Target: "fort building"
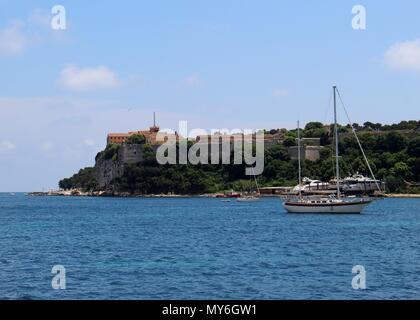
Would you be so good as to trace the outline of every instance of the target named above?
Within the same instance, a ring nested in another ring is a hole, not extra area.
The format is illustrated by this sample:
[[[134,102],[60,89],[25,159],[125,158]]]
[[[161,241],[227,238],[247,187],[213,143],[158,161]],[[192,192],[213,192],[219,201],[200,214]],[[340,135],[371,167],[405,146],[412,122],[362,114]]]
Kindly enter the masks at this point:
[[[302,158],[303,159],[311,161],[316,161],[320,159],[320,149],[322,148],[320,145],[320,138],[301,138],[300,154]],[[298,154],[299,154],[298,150],[299,146],[290,146],[292,147],[288,147],[288,152],[291,159],[298,159]]]
[[[154,112],[153,124],[148,130],[132,131],[125,133],[109,133],[107,137],[107,144],[125,144],[130,136],[139,134],[144,136],[146,140],[146,143],[156,147],[164,143],[167,139],[166,137],[163,142],[156,139],[160,129],[156,124]],[[202,135],[192,139],[193,143],[207,143],[211,148],[215,143],[221,148],[223,144],[230,143],[230,148],[232,149],[235,141],[248,142],[255,142],[257,135],[255,134],[244,134],[240,133],[228,134],[216,133],[212,135]],[[317,161],[320,157],[319,151],[322,147],[320,145],[320,138],[301,138],[301,158],[312,161]],[[264,135],[264,149],[266,150],[276,145],[280,144],[284,141],[284,137],[283,133],[279,132],[274,134],[266,133]],[[298,146],[292,146],[288,148],[289,156],[293,159],[297,159],[298,155]],[[129,154],[133,153],[135,160],[138,156],[134,151],[127,149]],[[175,138],[177,142],[182,138],[175,132]],[[133,156],[126,155],[126,158],[130,158]],[[168,137],[171,134],[164,134]]]
[[[148,129],[150,130],[132,131],[127,132],[129,133],[109,133],[107,136],[107,144],[122,144],[126,142],[127,142],[128,138],[133,135],[142,135],[146,138],[146,143],[153,145],[158,145],[164,143],[164,141],[159,141],[157,140],[157,136],[160,130],[159,126],[156,125],[155,112],[154,114],[153,121],[153,125]],[[178,139],[179,138],[177,133],[175,133],[176,138]]]

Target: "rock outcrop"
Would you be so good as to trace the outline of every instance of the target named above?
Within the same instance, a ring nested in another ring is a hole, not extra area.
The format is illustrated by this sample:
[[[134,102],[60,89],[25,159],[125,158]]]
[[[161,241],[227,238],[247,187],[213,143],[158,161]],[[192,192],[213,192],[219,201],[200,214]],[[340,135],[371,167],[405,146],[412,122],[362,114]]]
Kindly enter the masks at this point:
[[[118,151],[117,156],[110,159],[106,159],[103,157],[98,157],[95,164],[96,179],[97,179],[99,189],[104,190],[110,189],[111,181],[115,178],[122,176],[124,172],[124,166],[127,164],[133,164],[138,163],[143,161],[144,157],[142,145],[134,144],[122,144]]]

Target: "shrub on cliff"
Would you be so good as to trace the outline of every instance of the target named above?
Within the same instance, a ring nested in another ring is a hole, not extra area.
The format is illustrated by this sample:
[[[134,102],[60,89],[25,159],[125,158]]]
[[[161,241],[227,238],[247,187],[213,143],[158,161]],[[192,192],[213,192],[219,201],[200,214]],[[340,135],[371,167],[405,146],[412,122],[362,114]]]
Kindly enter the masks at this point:
[[[118,154],[118,152],[121,147],[121,145],[117,144],[108,144],[103,154],[103,159],[107,160],[111,159],[113,160],[117,160]]]
[[[144,135],[142,134],[133,134],[127,139],[126,143],[129,144],[144,144],[146,143],[146,139]]]

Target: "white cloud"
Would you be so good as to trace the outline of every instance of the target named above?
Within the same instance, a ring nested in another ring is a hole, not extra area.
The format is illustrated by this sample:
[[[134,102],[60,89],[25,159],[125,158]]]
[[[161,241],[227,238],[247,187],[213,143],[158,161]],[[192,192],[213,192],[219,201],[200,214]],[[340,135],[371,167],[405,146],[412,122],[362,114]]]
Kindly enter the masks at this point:
[[[1,29],[0,30],[0,54],[12,55],[21,53],[24,49],[27,43],[27,39],[23,32],[23,28],[24,24],[22,21],[16,21]]]
[[[35,9],[30,15],[27,19],[28,24],[33,28],[38,28],[46,30],[51,30],[52,32],[51,24],[51,20],[52,16],[49,12],[39,9]]]
[[[276,97],[284,97],[289,95],[290,93],[291,92],[287,89],[283,88],[275,88],[273,91],[273,96]]]
[[[62,40],[64,32],[54,32],[50,26],[51,16],[49,12],[39,9],[35,9],[27,18],[10,20],[6,26],[0,27],[0,55],[16,55],[25,51],[29,46],[42,43],[45,39],[53,39]]]
[[[4,153],[10,151],[12,151],[16,149],[16,147],[12,142],[8,141],[1,141],[0,144],[0,153]]]
[[[61,86],[65,88],[70,90],[81,91],[87,91],[101,89],[109,89],[117,87],[120,85],[120,82],[115,74],[111,70],[104,66],[100,66],[92,68],[79,68],[75,66],[69,65],[64,68],[61,72],[58,82]]]
[[[200,85],[201,81],[200,78],[196,75],[188,75],[184,80],[184,85],[188,86],[189,87],[195,87],[199,85]]]
[[[412,41],[400,42],[393,45],[388,49],[384,56],[384,62],[390,67],[394,69],[399,70],[413,71],[420,72],[420,38]]]

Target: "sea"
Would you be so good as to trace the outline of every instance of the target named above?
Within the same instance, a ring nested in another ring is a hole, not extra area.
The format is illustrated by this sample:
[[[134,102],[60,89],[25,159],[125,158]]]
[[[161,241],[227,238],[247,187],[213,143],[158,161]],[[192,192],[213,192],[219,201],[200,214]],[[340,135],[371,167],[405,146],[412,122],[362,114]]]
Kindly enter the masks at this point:
[[[256,202],[226,202],[213,198],[145,198],[37,197],[18,194],[1,193],[0,198],[0,299],[237,299],[420,299],[420,199],[387,199],[374,201],[361,215],[299,214],[286,213],[279,198],[264,198]]]

